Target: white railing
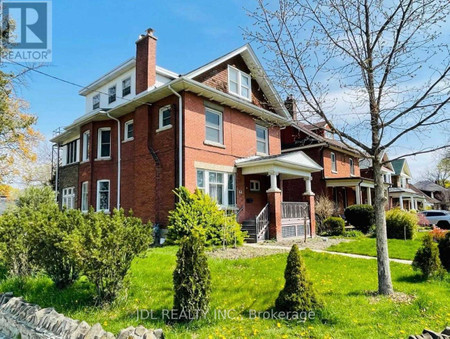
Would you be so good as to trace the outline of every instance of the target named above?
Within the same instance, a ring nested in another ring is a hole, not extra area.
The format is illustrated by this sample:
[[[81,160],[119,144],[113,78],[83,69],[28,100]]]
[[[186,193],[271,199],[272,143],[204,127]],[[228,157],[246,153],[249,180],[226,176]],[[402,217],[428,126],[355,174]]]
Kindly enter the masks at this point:
[[[264,208],[261,211],[256,218],[256,233],[257,241],[261,240],[265,240],[267,231],[269,224],[269,204],[266,204]]]
[[[282,202],[281,205],[281,215],[282,219],[292,219],[309,218],[309,206],[307,202]]]

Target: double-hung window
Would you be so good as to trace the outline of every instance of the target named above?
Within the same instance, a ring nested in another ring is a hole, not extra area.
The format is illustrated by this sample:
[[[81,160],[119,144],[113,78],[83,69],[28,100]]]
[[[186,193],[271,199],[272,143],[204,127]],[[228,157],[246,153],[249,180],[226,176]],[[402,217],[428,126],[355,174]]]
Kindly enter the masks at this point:
[[[110,104],[116,101],[116,85],[113,86],[108,89],[108,103]]]
[[[125,122],[124,129],[124,141],[128,141],[133,139],[134,137],[134,124],[133,120],[128,120],[130,121]]]
[[[163,130],[172,127],[171,122],[171,108],[170,104],[159,109],[159,130]]]
[[[67,187],[69,188],[64,188],[62,191],[62,206],[67,208],[68,209],[74,209],[75,207],[75,188],[73,187]]]
[[[331,168],[333,172],[337,172],[337,166],[336,157],[335,153],[331,153],[330,158],[331,156]]]
[[[86,181],[87,182],[83,182],[81,186],[81,211],[83,212],[87,212],[88,210],[88,182]]]
[[[236,189],[235,176],[233,173],[229,173],[210,171],[201,169],[197,169],[197,188],[201,190],[207,194],[216,201],[219,205],[226,206],[234,206],[236,203]]]
[[[355,173],[354,161],[353,158],[351,158],[349,159],[350,167],[350,174],[352,175],[356,174]]]
[[[79,141],[75,140],[66,145],[67,149],[67,151],[66,156],[67,156],[66,160],[66,164],[71,164],[77,162],[77,148],[78,142]]]
[[[258,153],[267,154],[268,154],[268,132],[267,128],[259,125],[256,125],[256,133],[257,151]]]
[[[98,158],[109,158],[111,155],[111,129],[109,128],[100,128],[98,131]]]
[[[100,94],[95,94],[97,95],[94,95],[92,100],[93,106],[93,108],[94,110],[100,108]]]
[[[82,144],[83,142],[82,149],[82,161],[88,161],[89,159],[89,149],[90,135],[90,131],[86,131],[83,133]]]
[[[229,92],[249,100],[251,99],[251,76],[231,66],[228,66],[228,84]]]
[[[124,97],[130,94],[131,92],[131,78],[127,78],[122,81],[122,96]]]
[[[108,180],[99,180],[97,183],[97,211],[100,211],[109,212],[110,208],[110,181]]]
[[[223,129],[222,112],[207,107],[205,108],[206,122],[206,141],[207,141],[219,144],[223,144]]]

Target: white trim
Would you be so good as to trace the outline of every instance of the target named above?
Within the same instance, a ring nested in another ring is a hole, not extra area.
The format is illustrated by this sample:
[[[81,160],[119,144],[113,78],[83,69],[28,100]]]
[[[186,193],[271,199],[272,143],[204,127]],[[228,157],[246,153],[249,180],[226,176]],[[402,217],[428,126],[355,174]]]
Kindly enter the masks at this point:
[[[86,130],[82,135],[82,140],[83,144],[82,151],[82,162],[88,162],[90,158],[89,154],[90,138],[90,130]]]
[[[209,107],[205,106],[205,142],[214,146],[224,146],[223,129],[223,113],[220,111],[213,109]],[[215,114],[219,116],[219,125],[216,129],[216,126],[208,126],[206,117],[208,113]],[[219,139],[218,141],[212,140],[207,139],[207,135],[206,131],[208,127],[209,128],[214,129],[219,131]]]
[[[238,96],[246,100],[251,101],[252,95],[251,81],[252,79],[250,75],[244,72],[233,66],[229,65],[228,66],[227,70],[228,74],[228,93]],[[236,84],[238,93],[231,91],[231,82],[232,82],[230,74],[231,74],[230,70],[236,72],[237,81],[232,81]],[[249,86],[244,86],[242,83],[242,77],[248,78],[247,79],[249,83]],[[243,87],[248,90],[248,96],[246,96],[242,95],[242,89]]]
[[[134,140],[134,121],[132,118],[124,123],[124,135],[123,142]],[[129,125],[133,125],[133,135],[132,137],[128,137],[128,127]]]
[[[267,155],[269,152],[269,132],[268,128],[257,123],[255,128],[256,140],[256,146],[257,154],[260,155]],[[258,128],[264,130],[266,138],[263,140],[259,138],[258,137]],[[265,145],[265,151],[263,152],[258,151],[258,142],[266,144]]]
[[[172,124],[170,124],[166,126],[158,129],[157,128],[156,133],[160,133],[159,132],[167,130],[172,128],[173,127]]]
[[[110,208],[111,202],[110,198],[111,194],[111,187],[110,180],[107,179],[97,180],[97,185],[96,192],[97,190],[96,199],[96,211],[110,212]],[[102,182],[107,182],[108,184],[108,208],[106,209],[100,209],[100,183],[104,183]]]
[[[171,128],[173,124],[169,123],[169,125],[164,126],[163,123],[163,115],[168,109],[170,112],[170,121],[172,121],[172,111],[170,103],[169,105],[162,106],[159,110],[159,121],[158,125],[159,127],[157,131],[157,132],[160,131]]]
[[[194,161],[194,167],[197,169],[208,170],[220,172],[235,173],[237,169],[233,166],[221,165],[208,163],[196,161]]]
[[[331,168],[331,172],[334,173],[338,173],[337,165],[337,161],[336,154],[334,152],[330,152]],[[334,157],[334,162],[333,160]]]
[[[355,176],[355,163],[353,158],[351,156],[349,159],[350,170],[350,174],[351,176]]]
[[[111,158],[111,151],[112,139],[112,135],[110,132],[109,155],[110,156],[101,156],[101,136],[103,131],[110,131],[111,133],[111,128],[109,127],[100,127],[102,128],[98,128],[97,133],[97,156],[96,160],[110,160]]]
[[[89,191],[88,186],[89,182],[87,181],[83,182],[82,181],[81,188],[81,195],[80,193],[81,199],[81,203],[80,208],[82,212],[87,212],[89,209]],[[83,209],[84,201],[83,202],[85,196],[86,198],[86,208]]]
[[[75,207],[75,196],[76,198],[75,191],[75,187],[67,187],[62,189],[62,196],[61,205],[62,207],[66,207],[68,209],[74,209]]]

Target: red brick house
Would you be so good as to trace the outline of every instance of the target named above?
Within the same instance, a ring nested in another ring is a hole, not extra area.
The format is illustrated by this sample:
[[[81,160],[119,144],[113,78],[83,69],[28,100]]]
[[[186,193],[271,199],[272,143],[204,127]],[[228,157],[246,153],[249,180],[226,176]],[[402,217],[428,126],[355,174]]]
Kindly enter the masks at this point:
[[[117,207],[133,210],[136,216],[163,225],[167,224],[168,212],[175,207],[176,198],[172,191],[179,186],[185,186],[190,190],[200,188],[213,197],[222,208],[234,211],[255,240],[301,235],[300,225],[307,221],[309,234],[313,235],[315,230],[313,193],[310,188],[311,175],[321,170],[320,166],[301,151],[285,154],[281,153],[281,129],[292,123],[291,116],[268,79],[252,48],[248,44],[182,76],[156,65],[157,40],[150,29],[136,43],[137,56],[122,64],[79,92],[86,98],[86,112],[51,140],[58,145],[61,162],[56,171],[56,187],[61,205],[86,211],[90,207],[108,212]],[[288,178],[301,179],[306,183],[302,192],[288,203],[282,201],[282,181]],[[282,228],[282,220],[292,220],[290,225]]]
[[[317,195],[323,195],[334,201],[339,214],[343,214],[344,209],[348,206],[355,204],[372,204],[374,183],[372,179],[361,176],[359,164],[360,156],[358,152],[339,141],[335,139],[325,122],[319,122],[313,125],[306,125],[299,123],[295,123],[282,130],[281,136],[282,154],[288,154],[292,152],[302,151],[323,168],[320,172],[316,172],[312,174],[312,191]],[[297,201],[299,195],[304,189],[304,182],[297,179],[291,179],[283,181],[283,199],[286,201]],[[286,103],[288,107],[292,106]]]

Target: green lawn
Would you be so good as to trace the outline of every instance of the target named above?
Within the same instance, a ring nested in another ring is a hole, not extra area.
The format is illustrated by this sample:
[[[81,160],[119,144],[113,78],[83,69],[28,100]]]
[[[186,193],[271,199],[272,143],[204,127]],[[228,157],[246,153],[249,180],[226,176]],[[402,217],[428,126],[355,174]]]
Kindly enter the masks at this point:
[[[408,240],[388,239],[388,249],[390,258],[413,260],[416,253],[422,243],[422,239],[425,233],[419,233],[414,240]],[[367,255],[372,256],[376,256],[376,238],[370,238],[362,237],[348,242],[344,242],[328,247],[327,250],[331,251]]]
[[[209,260],[213,282],[212,309],[235,309],[242,319],[216,320],[212,317],[189,324],[169,326],[160,320],[149,320],[141,322],[148,328],[163,328],[168,338],[243,338],[247,337],[276,338],[407,338],[408,334],[422,332],[423,328],[441,330],[450,323],[450,304],[447,299],[450,294],[450,276],[438,281],[423,282],[409,265],[391,263],[394,288],[416,298],[409,303],[396,303],[387,298],[372,297],[368,292],[375,291],[377,287],[376,261],[302,251],[307,267],[325,305],[324,313],[315,321],[303,323],[285,321],[254,319],[248,318],[248,309],[263,311],[271,308],[284,282],[283,275],[287,253],[249,259],[232,260],[216,259]],[[14,290],[17,295],[24,295],[26,300],[45,306],[54,306],[56,310],[77,319],[82,319],[91,324],[99,322],[109,331],[116,333],[122,328],[140,323],[136,318],[136,309],[154,310],[156,314],[172,307],[172,272],[174,268],[176,248],[168,247],[150,250],[147,256],[134,262],[130,276],[130,288],[127,296],[110,307],[100,308],[90,306],[93,291],[89,284],[80,282],[64,292],[57,292],[50,281],[45,277],[31,279],[22,286],[15,281],[6,281],[0,284],[0,291]]]

